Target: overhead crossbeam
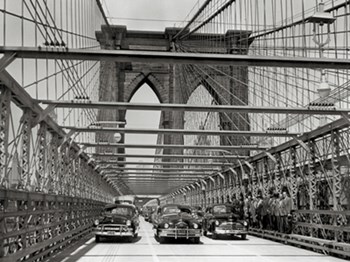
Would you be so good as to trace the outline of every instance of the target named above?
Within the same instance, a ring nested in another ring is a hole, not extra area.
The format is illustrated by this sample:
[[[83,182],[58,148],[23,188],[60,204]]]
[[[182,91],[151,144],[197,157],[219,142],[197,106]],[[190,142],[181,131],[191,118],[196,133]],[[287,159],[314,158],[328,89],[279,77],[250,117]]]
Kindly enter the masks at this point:
[[[147,171],[178,171],[176,172],[189,171],[201,172],[203,173],[205,171],[214,171],[212,172],[218,171],[218,169],[212,168],[154,168],[136,167],[114,167],[113,170],[126,171],[138,170]]]
[[[97,147],[103,148],[101,147],[120,148],[145,148],[168,149],[188,149],[209,150],[207,151],[214,150],[228,150],[226,151],[235,150],[250,150],[254,151],[259,150],[266,150],[270,148],[271,147],[253,145],[249,145],[229,146],[214,146],[192,145],[162,145],[140,144],[128,144],[108,143],[79,143],[80,145],[88,147],[94,147],[99,148]]]
[[[116,165],[114,166],[123,165],[146,165],[165,166],[232,166],[232,163],[216,162],[209,163],[195,162],[187,162],[189,163],[183,162],[142,162],[122,161],[113,161],[115,162],[107,161],[98,161],[97,164],[100,165],[105,165],[103,164],[110,165]],[[103,168],[103,166],[100,167]]]
[[[80,100],[71,101],[45,100],[36,100],[45,105],[50,105],[54,104],[56,108],[85,108],[102,109],[125,110],[136,110],[159,111],[205,112],[216,112],[239,113],[252,113],[289,114],[323,115],[341,115],[350,113],[350,109],[331,109],[307,108],[279,107],[250,106],[234,105],[212,105],[208,106],[202,105],[174,104],[164,104],[142,103],[112,102],[108,102]]]
[[[117,157],[118,158],[142,158],[171,159],[207,159],[238,160],[243,160],[248,158],[248,156],[232,155],[188,155],[166,154],[156,154],[152,155],[144,154],[119,154],[99,153],[93,153],[95,154],[90,154],[94,157],[103,157],[108,158],[109,161],[118,161]]]
[[[155,173],[155,174],[151,176],[146,173],[139,173],[141,174],[135,173],[132,173],[128,174],[114,174],[106,175],[106,177],[111,178],[115,177],[118,178],[124,179],[125,178],[147,178],[151,179],[162,178],[166,179],[173,178],[185,178],[196,179],[200,179],[207,176],[206,174],[198,175],[193,175],[189,173],[190,174],[179,176],[181,175],[176,175],[176,173],[172,173],[171,175],[165,175],[161,173]]]
[[[150,180],[146,179],[125,179],[125,183],[130,184],[143,184],[147,183],[155,185],[153,184],[156,182],[173,183],[177,183],[182,184],[184,182],[192,182],[196,180],[194,179],[183,180],[181,179],[159,179],[155,181]]]
[[[293,57],[277,56],[256,56],[242,55],[198,53],[185,53],[165,52],[130,50],[102,50],[80,49],[56,49],[50,48],[20,47],[7,47],[1,46],[0,53],[16,53],[16,58],[39,59],[72,60],[94,60],[101,61],[130,62],[176,64],[196,64],[215,65],[238,66],[254,66],[271,67],[314,68],[349,69],[350,63],[350,59],[318,58]]]
[[[230,131],[224,130],[194,130],[172,129],[154,129],[120,128],[94,127],[90,127],[86,128],[82,127],[66,126],[61,126],[63,128],[71,130],[78,132],[88,132],[92,133],[107,132],[113,133],[144,134],[170,134],[193,135],[200,135],[223,136],[267,136],[272,137],[270,136],[279,137],[296,137],[302,134],[300,133],[277,132],[251,131],[240,131],[234,130]]]
[[[180,176],[184,177],[191,176],[198,178],[200,178],[204,176],[208,176],[208,174],[203,173],[205,172],[200,173],[186,172],[188,173],[170,172],[157,172],[159,173],[153,172],[131,172],[127,171],[129,172],[125,172],[117,173],[119,172],[111,173],[113,172],[106,173],[103,175],[110,177],[120,177],[128,175],[136,175],[134,176],[141,175],[139,176],[147,175],[152,176],[150,175],[156,176],[160,176],[165,175],[169,177],[176,176]]]

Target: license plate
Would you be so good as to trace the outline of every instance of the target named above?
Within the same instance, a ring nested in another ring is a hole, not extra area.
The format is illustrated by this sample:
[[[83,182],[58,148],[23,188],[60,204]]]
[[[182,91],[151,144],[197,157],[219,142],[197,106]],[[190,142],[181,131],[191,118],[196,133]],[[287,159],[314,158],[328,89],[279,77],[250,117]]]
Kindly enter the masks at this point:
[[[113,231],[108,231],[107,234],[112,235],[113,235],[117,232]]]
[[[180,235],[186,235],[187,234],[187,230],[179,230],[176,232]]]

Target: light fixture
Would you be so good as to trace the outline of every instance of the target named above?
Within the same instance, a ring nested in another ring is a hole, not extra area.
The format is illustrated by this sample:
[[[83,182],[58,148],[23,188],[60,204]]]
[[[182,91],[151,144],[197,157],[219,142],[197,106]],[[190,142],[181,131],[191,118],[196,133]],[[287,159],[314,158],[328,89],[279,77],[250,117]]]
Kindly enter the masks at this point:
[[[318,25],[322,26],[325,24],[329,24],[327,25],[334,23],[336,19],[331,13],[327,12],[324,11],[324,5],[323,1],[321,1],[318,6],[317,11],[311,17],[307,19],[307,21],[316,24],[320,24]]]

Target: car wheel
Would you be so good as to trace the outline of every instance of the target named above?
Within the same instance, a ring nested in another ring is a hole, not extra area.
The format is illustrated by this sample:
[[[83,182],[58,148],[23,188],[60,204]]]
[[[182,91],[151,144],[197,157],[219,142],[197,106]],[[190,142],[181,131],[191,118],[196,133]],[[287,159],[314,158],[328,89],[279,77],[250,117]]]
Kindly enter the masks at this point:
[[[165,243],[166,239],[165,237],[158,237],[159,241],[160,245],[161,244]]]
[[[205,235],[206,237],[208,233],[205,229],[203,232],[204,237]]]
[[[195,244],[199,244],[200,242],[200,238],[198,237],[194,237],[193,240],[194,245]]]
[[[241,238],[242,240],[246,240],[246,236],[248,235],[245,234],[241,234]]]
[[[98,243],[102,240],[101,239],[100,236],[96,235],[95,238],[95,242]]]
[[[135,235],[134,233],[134,238],[137,238],[138,237],[138,233],[136,233]]]

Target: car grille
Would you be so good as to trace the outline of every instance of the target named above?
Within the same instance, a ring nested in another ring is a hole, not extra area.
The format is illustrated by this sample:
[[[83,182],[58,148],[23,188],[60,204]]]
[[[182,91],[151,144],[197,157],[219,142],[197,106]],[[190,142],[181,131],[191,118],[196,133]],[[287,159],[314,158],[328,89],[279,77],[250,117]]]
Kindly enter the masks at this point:
[[[239,224],[234,224],[228,223],[230,224],[225,224],[218,226],[221,228],[219,229],[228,230],[232,229],[235,230],[239,230],[243,229],[243,226]]]
[[[124,232],[128,232],[128,227],[125,225],[103,225],[101,228],[102,231],[113,231]]]

